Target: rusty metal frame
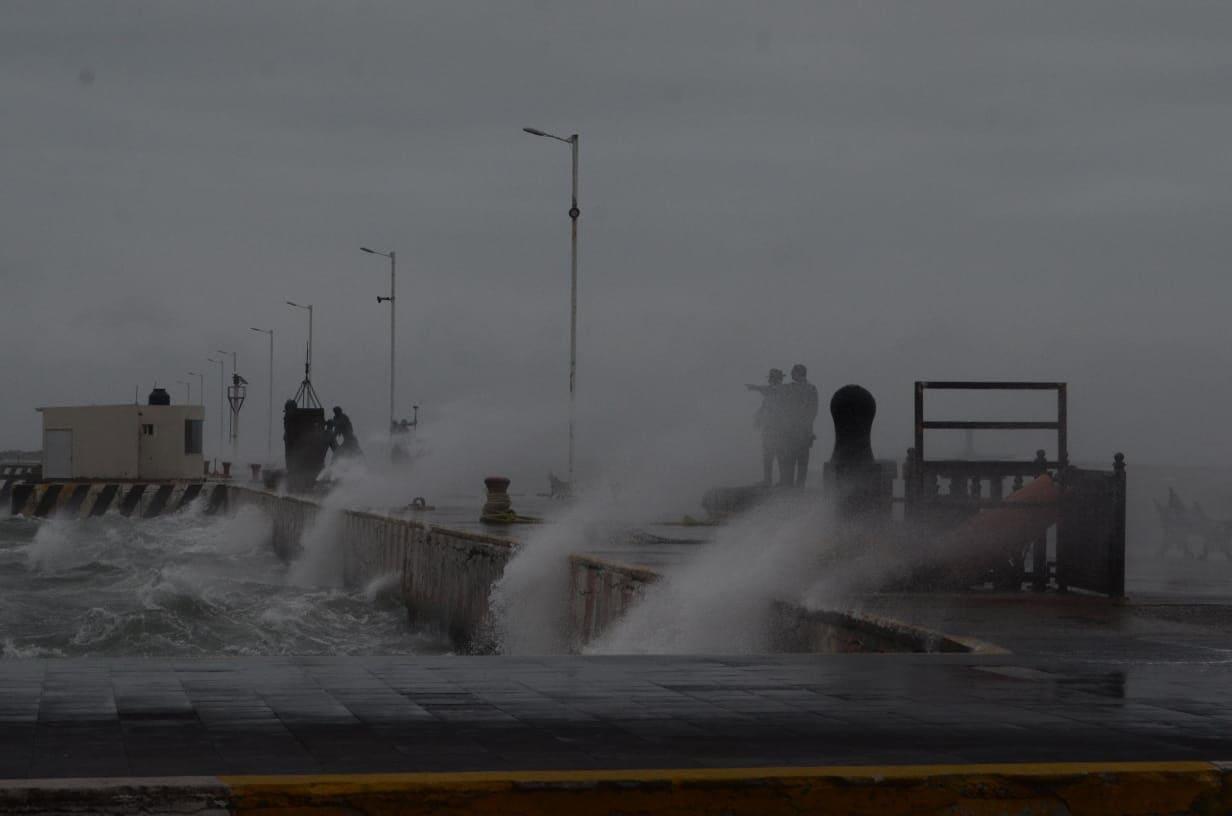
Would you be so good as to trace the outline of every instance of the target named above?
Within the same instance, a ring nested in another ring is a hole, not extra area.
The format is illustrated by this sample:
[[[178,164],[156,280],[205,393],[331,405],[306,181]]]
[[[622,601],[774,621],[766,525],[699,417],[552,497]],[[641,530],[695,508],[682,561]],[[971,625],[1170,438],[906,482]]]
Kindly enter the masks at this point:
[[[926,430],[1057,430],[1057,456],[1056,460],[1031,461],[1009,460],[980,460],[977,465],[982,472],[1007,476],[1020,475],[1032,475],[1040,470],[1064,468],[1068,463],[1067,383],[1061,382],[1001,381],[983,382],[975,381],[915,381],[914,470],[915,487],[922,488],[922,480],[925,470],[944,476],[958,472],[967,473],[975,463],[964,460],[925,460],[924,436]],[[926,390],[1011,391],[1055,391],[1057,395],[1057,419],[1053,421],[978,421],[924,420],[924,396]]]

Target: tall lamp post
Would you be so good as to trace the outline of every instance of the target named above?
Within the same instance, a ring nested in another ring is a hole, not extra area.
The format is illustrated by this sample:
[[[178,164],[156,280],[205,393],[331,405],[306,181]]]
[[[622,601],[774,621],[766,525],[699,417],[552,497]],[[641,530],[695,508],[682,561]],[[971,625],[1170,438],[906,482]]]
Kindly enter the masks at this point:
[[[220,460],[223,454],[224,446],[223,437],[224,433],[223,429],[224,425],[224,407],[225,401],[223,374],[224,364],[223,360],[219,359],[207,358],[207,361],[219,365],[219,441],[218,456]]]
[[[274,329],[262,329],[254,327],[250,330],[269,335],[269,369],[268,373],[269,385],[267,405],[267,463],[272,467],[272,438],[274,379]]]
[[[232,403],[230,414],[230,433],[232,452],[232,460],[238,462],[238,408]],[[220,355],[224,355],[230,354],[232,358],[232,383],[238,385],[238,381],[236,377],[237,371],[237,351],[228,352],[221,350],[216,350]]]
[[[572,185],[571,206],[568,212],[571,222],[571,284],[570,319],[569,409],[568,477],[571,487],[573,481],[574,457],[576,374],[578,234],[578,221],[580,214],[578,203],[579,137],[576,133],[566,138],[558,136],[535,128],[525,127],[524,131],[532,135],[553,139],[570,145],[572,161]]]
[[[396,320],[395,297],[396,275],[396,252],[392,250],[387,253],[374,250],[367,247],[361,247],[362,252],[387,258],[390,263],[390,293],[388,297],[377,296],[378,304],[387,300],[390,305],[390,363],[389,386],[389,425],[391,439],[394,435],[395,427],[395,335]]]

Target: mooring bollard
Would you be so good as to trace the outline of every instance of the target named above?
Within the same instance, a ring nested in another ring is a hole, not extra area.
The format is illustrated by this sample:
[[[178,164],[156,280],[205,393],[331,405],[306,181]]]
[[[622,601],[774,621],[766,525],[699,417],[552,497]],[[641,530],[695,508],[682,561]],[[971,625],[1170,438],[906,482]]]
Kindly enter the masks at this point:
[[[481,521],[493,523],[509,523],[513,517],[512,501],[507,491],[512,480],[504,477],[489,477],[484,480],[487,493],[486,499],[481,512]]]
[[[259,482],[261,474],[262,466],[261,464],[250,464],[253,482]]]
[[[222,478],[226,479],[230,479],[231,462],[227,461],[221,462],[222,472]]]
[[[835,431],[835,443],[831,458],[825,467],[825,486],[834,498],[836,510],[845,518],[854,519],[888,514],[890,509],[892,480],[884,479],[881,466],[876,462],[871,445],[871,432],[876,413],[876,401],[868,390],[858,385],[846,385],[835,392],[829,404]]]

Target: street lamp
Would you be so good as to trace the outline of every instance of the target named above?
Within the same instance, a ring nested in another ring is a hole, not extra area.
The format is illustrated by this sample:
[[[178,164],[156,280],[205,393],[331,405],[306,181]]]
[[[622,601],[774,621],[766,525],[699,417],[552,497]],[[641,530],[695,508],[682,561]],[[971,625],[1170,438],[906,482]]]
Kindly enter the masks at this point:
[[[218,455],[220,459],[224,449],[223,434],[224,421],[223,416],[223,407],[225,403],[223,375],[224,363],[221,359],[216,360],[212,358],[207,358],[207,361],[219,365],[219,386],[220,390],[219,405],[219,442]]]
[[[228,398],[228,402],[231,404],[230,419],[230,433],[233,461],[238,461],[238,406]],[[237,370],[237,352],[228,352],[221,350],[215,350],[221,355],[231,354],[232,358],[232,377],[233,385],[238,385]]]
[[[269,370],[268,375],[269,383],[267,413],[267,463],[272,467],[272,430],[274,382],[274,329],[262,329],[253,327],[251,330],[269,335]]]
[[[294,401],[298,405],[302,399],[305,407],[320,407],[320,402],[311,383],[311,369],[313,338],[313,314],[314,308],[312,304],[302,305],[288,300],[284,302],[290,306],[307,311],[309,320],[308,339],[306,350],[305,369],[305,377],[296,394]]]
[[[190,382],[177,380],[177,384],[182,385],[186,388],[186,404],[191,403],[191,393]]]
[[[390,293],[388,297],[377,296],[378,304],[387,300],[390,305],[390,365],[389,388],[389,418],[391,439],[394,434],[395,422],[395,330],[396,323],[395,296],[396,270],[396,252],[392,250],[387,253],[374,250],[367,247],[360,247],[362,252],[388,258],[390,262]]]
[[[571,487],[573,479],[574,460],[576,365],[577,317],[578,222],[579,216],[578,197],[579,135],[575,133],[567,138],[558,136],[535,128],[523,127],[524,131],[532,135],[553,139],[570,145],[572,160],[572,185],[571,206],[568,212],[571,222],[571,289],[570,312],[569,425],[568,476]]]

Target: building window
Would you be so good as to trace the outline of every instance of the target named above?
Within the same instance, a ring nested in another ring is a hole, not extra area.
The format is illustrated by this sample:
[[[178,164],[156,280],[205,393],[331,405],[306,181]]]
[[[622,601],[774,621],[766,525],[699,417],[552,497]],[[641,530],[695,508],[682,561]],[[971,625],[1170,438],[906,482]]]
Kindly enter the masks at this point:
[[[148,436],[154,436],[154,424],[142,424],[142,434]]]
[[[203,424],[203,420],[185,419],[185,446],[184,450],[185,454],[202,454]]]

